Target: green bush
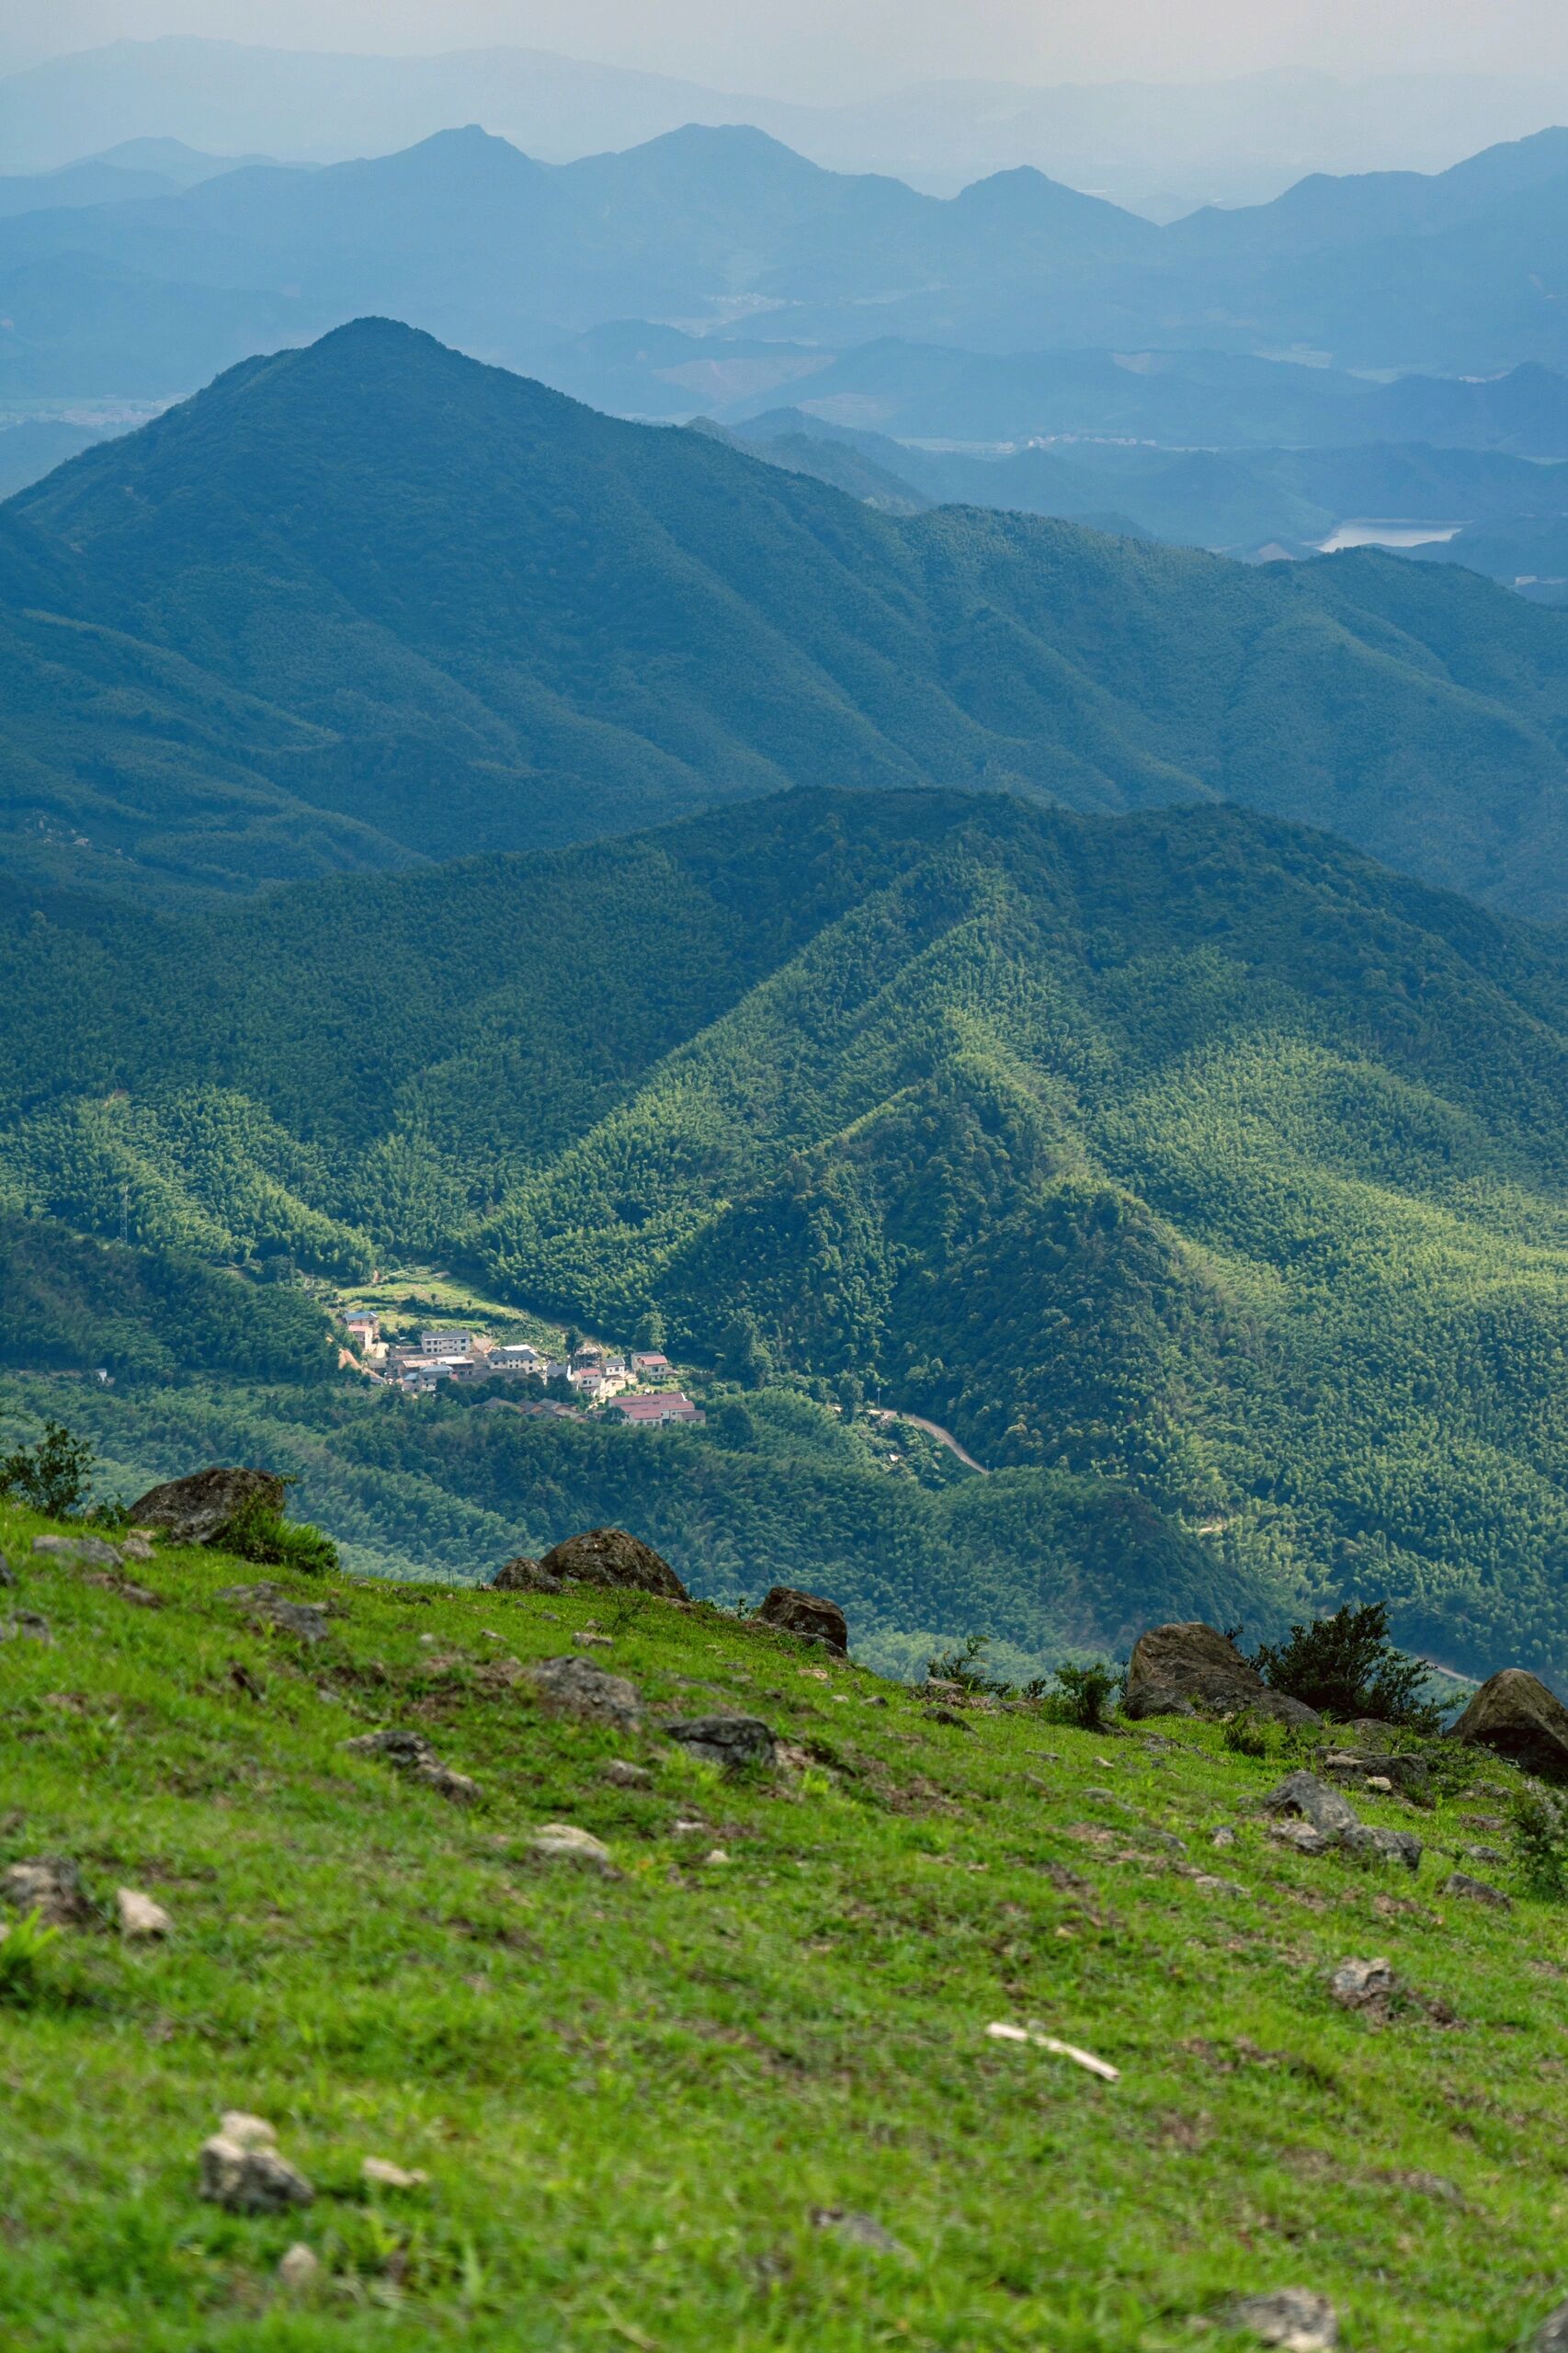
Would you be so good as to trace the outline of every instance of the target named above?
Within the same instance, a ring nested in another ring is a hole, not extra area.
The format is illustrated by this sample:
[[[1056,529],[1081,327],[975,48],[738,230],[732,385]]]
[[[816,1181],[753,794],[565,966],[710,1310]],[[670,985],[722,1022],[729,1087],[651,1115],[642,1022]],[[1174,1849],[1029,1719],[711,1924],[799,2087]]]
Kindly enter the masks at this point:
[[[1123,1686],[1126,1675],[1098,1661],[1086,1665],[1065,1664],[1056,1668],[1054,1691],[1046,1694],[1048,1711],[1057,1720],[1090,1731],[1110,1730],[1106,1714],[1107,1706]]]
[[[1388,1608],[1381,1602],[1356,1608],[1346,1605],[1335,1614],[1308,1625],[1293,1624],[1288,1640],[1279,1645],[1260,1644],[1253,1662],[1267,1684],[1273,1688],[1340,1720],[1371,1718],[1434,1735],[1440,1728],[1440,1711],[1421,1697],[1429,1672],[1423,1661],[1405,1657],[1388,1641]]]
[[[64,1425],[46,1420],[43,1436],[32,1446],[21,1448],[0,1461],[0,1494],[9,1495],[51,1518],[63,1518],[80,1510],[86,1501],[95,1450],[90,1441],[75,1438]]]
[[[226,1523],[214,1540],[222,1549],[256,1564],[286,1567],[309,1574],[333,1574],[340,1567],[337,1545],[312,1525],[288,1523],[279,1512],[259,1497],[254,1497]]]
[[[1544,1789],[1529,1788],[1517,1795],[1512,1804],[1512,1838],[1518,1869],[1532,1893],[1559,1902],[1568,1896],[1568,1801]]]
[[[45,1925],[36,1910],[6,1928],[0,1927],[0,2003],[24,2006],[38,1999],[46,1989],[49,1953],[62,1933],[58,1927]]]

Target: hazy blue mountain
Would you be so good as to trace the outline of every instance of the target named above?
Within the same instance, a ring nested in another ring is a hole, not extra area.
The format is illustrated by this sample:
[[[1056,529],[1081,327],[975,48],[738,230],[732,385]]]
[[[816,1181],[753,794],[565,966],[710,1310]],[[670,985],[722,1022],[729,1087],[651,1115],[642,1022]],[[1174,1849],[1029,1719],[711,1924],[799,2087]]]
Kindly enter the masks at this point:
[[[147,198],[176,192],[180,184],[171,177],[149,168],[131,168],[99,159],[74,164],[45,175],[0,176],[0,219],[44,210],[95,208],[134,198]]]
[[[471,119],[551,162],[639,142],[687,122],[753,122],[833,171],[886,173],[938,194],[1024,164],[1165,221],[1206,204],[1257,205],[1307,175],[1395,169],[1437,174],[1461,156],[1568,117],[1568,81],[1548,77],[1408,73],[1342,80],[1326,74],[1272,72],[1207,83],[1028,85],[977,78],[919,82],[881,95],[811,107],[515,47],[427,55],[372,58],[175,38],[74,52],[0,82],[0,145],[19,170],[43,169],[133,137],[172,133],[203,150],[250,150],[329,161],[386,152]]]
[[[1540,464],[1496,451],[1379,443],[1342,449],[1173,451],[1113,442],[1076,442],[993,456],[933,449],[827,424],[799,409],[782,409],[755,418],[734,438],[770,460],[891,508],[901,496],[917,504],[960,503],[1054,516],[1249,557],[1276,543],[1310,550],[1348,518],[1385,518],[1462,529],[1447,547],[1411,551],[1461,562],[1510,583],[1522,572],[1554,568],[1546,552],[1568,515],[1568,463]]]
[[[20,401],[41,395],[73,398],[98,395],[170,398],[256,349],[290,339],[303,340],[330,322],[287,294],[176,283],[87,255],[69,253],[0,268],[0,398]]]
[[[85,160],[122,169],[153,173],[176,188],[187,188],[232,170],[273,164],[276,159],[262,153],[211,153],[168,136],[139,136],[120,141],[101,153]]]
[[[1543,913],[1568,907],[1568,625],[1470,576],[1361,557],[1260,571],[1023,516],[950,508],[892,516],[694,433],[618,423],[391,323],[364,321],[301,351],[251,361],[139,432],[75,459],[0,515],[0,760],[8,858],[27,870],[145,892],[245,887],[284,875],[576,840],[790,783],[1001,787],[1101,810],[1223,796],[1331,828],[1426,876]]]

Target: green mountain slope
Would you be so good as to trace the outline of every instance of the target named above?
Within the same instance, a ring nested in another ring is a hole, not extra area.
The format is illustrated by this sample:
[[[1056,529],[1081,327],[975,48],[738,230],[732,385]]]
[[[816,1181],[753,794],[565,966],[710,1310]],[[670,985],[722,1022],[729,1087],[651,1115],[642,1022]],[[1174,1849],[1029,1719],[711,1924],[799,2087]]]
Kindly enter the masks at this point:
[[[7,506],[0,523],[0,636],[7,689],[0,774],[8,858],[28,872],[163,891],[583,838],[790,783],[1004,787],[1102,811],[1222,796],[1335,828],[1390,861],[1514,906],[1554,913],[1568,895],[1568,622],[1446,573],[1413,590],[1403,565],[1363,556],[1266,574],[1036,518],[959,509],[892,517],[696,435],[621,425],[387,323],[365,322],[304,351],[251,362],[140,433],[81,457]]]
[[[0,944],[0,980],[16,1009],[0,1070],[0,1170],[30,1209],[114,1235],[131,1206],[131,1238],[352,1266],[357,1250],[461,1253],[524,1302],[626,1337],[655,1309],[685,1348],[746,1383],[786,1376],[850,1383],[955,1428],[985,1463],[1130,1484],[1257,1592],[1388,1595],[1405,1638],[1478,1664],[1501,1642],[1551,1669],[1568,1657],[1562,1365],[1568,1342],[1568,969],[1560,940],[1392,877],[1330,842],[1219,809],[1089,821],[1003,798],[891,793],[783,797],[624,844],[298,889],[219,915],[175,920],[18,894]],[[1435,592],[1437,575],[1390,566],[1395,586]]]
[[[1183,2353],[1195,2338],[1239,2353],[1260,2339],[1226,2323],[1235,2299],[1306,2286],[1335,2308],[1347,2343],[1414,2353],[1505,2353],[1561,2300],[1558,1908],[1501,1864],[1511,1910],[1443,1893],[1452,1866],[1473,1869],[1474,1808],[1506,1808],[1520,1777],[1491,1757],[1447,1754],[1433,1807],[1357,1794],[1369,1823],[1421,1841],[1419,1870],[1297,1852],[1269,1836],[1261,1807],[1285,1760],[1235,1755],[1212,1724],[1094,1734],[1022,1711],[941,1710],[786,1635],[637,1594],[536,1597],[267,1575],[323,1618],[313,1644],[267,1622],[244,1561],[168,1546],[115,1575],[29,1549],[42,1521],[0,1506],[0,1539],[52,1642],[7,1644],[0,1872],[51,1856],[81,1870],[82,1915],[40,1949],[7,1888],[0,1991],[11,2107],[0,2165],[7,2213],[0,2334],[43,2353],[134,2344],[154,2353],[368,2353],[393,2337],[500,2353],[930,2346],[973,2353]],[[199,2148],[241,2102],[309,2185],[308,2204],[239,2215],[199,2198]],[[617,1726],[546,1710],[529,1676],[597,1620],[610,1645],[585,1654],[631,1682],[642,1721]],[[666,1735],[670,1723],[722,1712],[759,1717],[784,1745],[775,1762],[725,1779]],[[384,1726],[416,1733],[470,1788],[465,1803],[348,1745]],[[1380,1954],[1397,1975],[1397,1996],[1367,2011],[1340,2006],[1330,1984],[1346,1956]],[[117,1888],[162,1905],[169,1933],[135,1941],[114,1929]],[[555,1823],[600,1842],[597,1865],[550,1858],[536,1834]],[[278,2270],[296,2243],[315,2258],[304,2282]]]

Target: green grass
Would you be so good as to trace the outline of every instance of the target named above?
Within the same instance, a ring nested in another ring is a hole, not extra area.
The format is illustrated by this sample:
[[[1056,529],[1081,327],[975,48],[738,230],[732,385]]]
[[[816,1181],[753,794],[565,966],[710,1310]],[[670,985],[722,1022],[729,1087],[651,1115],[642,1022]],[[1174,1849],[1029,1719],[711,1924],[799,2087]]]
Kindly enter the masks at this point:
[[[45,1952],[28,1996],[0,2007],[6,2126],[0,2147],[0,2342],[101,2353],[301,2353],[415,2343],[483,2348],[885,2347],[1174,2353],[1235,2293],[1302,2283],[1334,2296],[1351,2347],[1500,2353],[1560,2292],[1568,2144],[1561,2117],[1562,1912],[1523,1898],[1502,1918],[1438,1896],[1448,1859],[1429,1852],[1418,1881],[1288,1854],[1264,1837],[1252,1807],[1280,1767],[1228,1754],[1211,1727],[1104,1738],[1020,1712],[935,1722],[910,1692],[703,1608],[372,1585],[298,1587],[341,1606],[318,1650],[252,1632],[219,1588],[256,1574],[210,1554],[165,1552],[135,1574],[169,1597],[154,1613],[26,1552],[38,1520],[1,1510],[0,1540],[56,1641],[0,1648],[0,1862],[67,1853],[104,1901],[130,1883],[169,1907],[176,1934],[157,1948],[74,1931]],[[227,2105],[265,2114],[319,2192],[308,2213],[278,2221],[230,2218],[196,2198],[196,2151]],[[540,1716],[495,1665],[560,1653],[595,1615],[651,1706],[643,1739]],[[777,1782],[721,1783],[657,1735],[660,1717],[736,1706],[764,1713],[811,1761]],[[1333,2007],[1324,1979],[1340,1958],[1378,1954],[1460,2022],[1372,2025]],[[416,1726],[483,1790],[467,1811],[344,1751],[347,1737],[385,1722]],[[533,1859],[528,1831],[560,1819],[604,1837],[621,1874],[609,1880]],[[1122,2069],[1110,2086],[1041,2052],[988,2040],[991,2020],[1031,2021]],[[872,2255],[811,2226],[813,2206],[872,2214],[907,2252]],[[1424,1816],[1372,1802],[1366,1812],[1455,1848],[1474,1790]],[[316,2249],[325,2276],[300,2300],[276,2284],[278,2258],[296,2237]],[[425,2189],[369,2193],[358,2179],[366,2154],[427,2171]],[[649,1791],[611,1790],[597,1770],[616,1752],[652,1766]],[[1203,1894],[1152,1830],[1246,1891]],[[1229,1821],[1240,1842],[1216,1856],[1209,1835]]]

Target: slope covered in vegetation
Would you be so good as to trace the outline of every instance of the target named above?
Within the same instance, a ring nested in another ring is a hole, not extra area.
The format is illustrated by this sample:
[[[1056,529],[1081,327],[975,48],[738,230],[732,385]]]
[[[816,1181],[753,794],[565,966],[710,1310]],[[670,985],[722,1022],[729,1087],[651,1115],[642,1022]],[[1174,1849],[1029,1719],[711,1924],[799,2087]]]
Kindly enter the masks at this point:
[[[0,1175],[30,1208],[115,1235],[195,1249],[211,1233],[257,1266],[280,1244],[325,1270],[371,1250],[460,1252],[522,1302],[627,1340],[654,1313],[683,1352],[746,1385],[801,1377],[931,1415],[993,1467],[1112,1481],[1188,1526],[1250,1591],[1391,1599],[1402,1638],[1468,1668],[1521,1626],[1524,1662],[1556,1672],[1568,1654],[1562,1367],[1568,1340],[1564,966],[1560,941],[1397,880],[1329,843],[1218,810],[1088,822],[1002,799],[881,794],[789,798],[622,845],[303,889],[219,918],[176,921],[21,898],[0,949],[16,1018],[6,1041]]]
[[[153,2353],[353,2353],[397,2336],[483,2349],[926,2347],[926,2353],[1165,2353],[1257,2344],[1226,2319],[1236,2299],[1294,2287],[1330,2300],[1347,2344],[1416,2353],[1505,2353],[1562,2297],[1558,1915],[1504,1864],[1511,1913],[1444,1892],[1479,1809],[1507,1813],[1510,1768],[1457,1756],[1427,1813],[1372,1793],[1364,1813],[1424,1842],[1419,1873],[1298,1852],[1269,1838],[1259,1803],[1290,1759],[1242,1756],[1199,1722],[1116,1737],[1017,1712],[933,1708],[792,1638],[636,1594],[525,1597],[272,1577],[273,1592],[323,1614],[318,1637],[278,1624],[244,1562],[165,1549],[129,1574],[29,1550],[39,1519],[0,1505],[0,1542],[21,1577],[4,1603],[29,1622],[3,1650],[0,2002],[6,2052],[0,2334],[49,2353],[84,2346]],[[199,2149],[233,2109],[264,2118],[314,2198],[276,2214],[233,2214],[199,2197]],[[643,1721],[615,1726],[543,1711],[527,1670],[561,1654],[595,1658],[634,1685]],[[665,1735],[671,1719],[756,1715],[787,1744],[777,1763],[726,1780]],[[76,1869],[87,1909],[51,1942],[25,1928],[10,1870],[45,1858]],[[408,1731],[477,1787],[464,1803],[345,1744],[386,1726]],[[1386,1960],[1397,1991],[1367,2009],[1339,2007],[1330,1980],[1355,1957]],[[162,1906],[166,1933],[136,1939],[113,1927],[119,1888]],[[551,1859],[535,1836],[553,1823],[600,1840],[603,1860]],[[995,2037],[997,2024],[1085,2051],[1115,2081],[1040,2043]]]
[[[1528,912],[1568,907],[1567,621],[1470,577],[1365,555],[1266,573],[1038,518],[962,508],[894,517],[699,435],[619,423],[382,320],[241,367],[132,437],[88,452],[10,503],[0,517],[0,811],[12,867],[148,896],[617,833],[785,785],[1009,789],[1096,811],[1221,797],[1334,829],[1393,864]]]

